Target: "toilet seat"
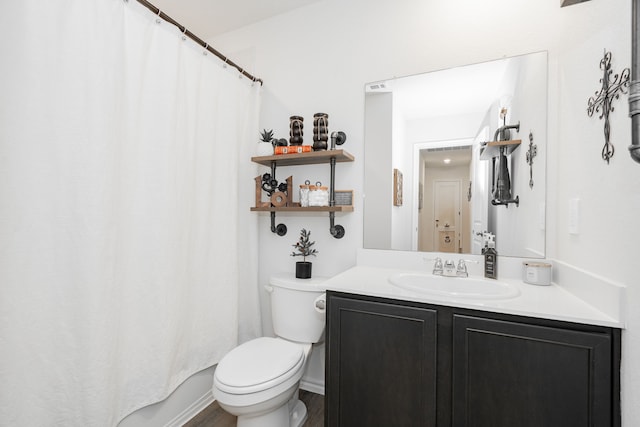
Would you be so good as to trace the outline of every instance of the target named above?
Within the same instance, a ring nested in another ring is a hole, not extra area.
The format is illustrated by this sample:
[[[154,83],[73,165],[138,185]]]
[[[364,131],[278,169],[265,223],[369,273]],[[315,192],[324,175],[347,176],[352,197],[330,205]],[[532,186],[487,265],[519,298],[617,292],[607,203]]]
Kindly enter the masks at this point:
[[[286,381],[300,371],[305,361],[305,353],[302,346],[279,338],[262,337],[247,342],[237,347],[222,359],[215,370],[214,379],[215,386],[220,390],[226,393],[238,395],[255,393],[272,388]]]

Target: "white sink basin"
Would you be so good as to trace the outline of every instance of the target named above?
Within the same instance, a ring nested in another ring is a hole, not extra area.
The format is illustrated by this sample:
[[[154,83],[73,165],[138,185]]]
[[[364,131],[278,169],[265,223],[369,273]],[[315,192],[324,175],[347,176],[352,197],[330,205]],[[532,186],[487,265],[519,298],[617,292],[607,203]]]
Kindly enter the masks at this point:
[[[476,300],[487,299],[494,300],[514,298],[520,294],[519,289],[512,285],[501,281],[479,278],[465,278],[437,276],[429,273],[398,273],[389,277],[389,282],[398,287],[415,292],[454,299],[472,299]]]

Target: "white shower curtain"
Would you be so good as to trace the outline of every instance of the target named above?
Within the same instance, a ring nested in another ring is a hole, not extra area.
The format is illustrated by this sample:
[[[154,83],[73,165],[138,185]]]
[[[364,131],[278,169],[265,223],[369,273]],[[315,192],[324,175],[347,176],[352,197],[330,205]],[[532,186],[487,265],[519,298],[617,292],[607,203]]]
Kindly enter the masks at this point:
[[[260,330],[256,274],[257,220],[250,213],[255,169],[248,161],[256,140],[259,88],[188,39],[184,41],[178,29],[165,22],[157,23],[154,15],[133,0],[20,0],[0,5],[0,53],[2,60],[0,79],[0,426],[113,426],[132,411],[167,397],[185,378],[213,364],[240,341],[257,336]]]

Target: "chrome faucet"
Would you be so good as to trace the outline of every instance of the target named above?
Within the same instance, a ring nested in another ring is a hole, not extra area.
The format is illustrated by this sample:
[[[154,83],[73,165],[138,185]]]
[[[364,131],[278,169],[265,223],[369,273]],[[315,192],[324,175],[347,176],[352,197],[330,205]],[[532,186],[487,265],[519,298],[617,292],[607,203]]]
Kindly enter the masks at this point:
[[[452,260],[447,260],[443,263],[442,259],[438,257],[434,260],[433,275],[437,275],[449,277],[453,277],[456,276],[456,269],[455,264]]]
[[[444,263],[444,267],[442,275],[448,277],[453,277],[457,276],[456,271],[456,269],[454,261],[450,260],[446,260]]]
[[[464,278],[468,277],[468,273],[466,263],[467,260],[461,259],[458,262],[457,267],[453,260],[447,260],[443,262],[441,258],[436,258],[434,261],[434,265],[433,269],[432,274],[447,277],[459,277]],[[469,261],[470,262],[478,262],[476,261]]]

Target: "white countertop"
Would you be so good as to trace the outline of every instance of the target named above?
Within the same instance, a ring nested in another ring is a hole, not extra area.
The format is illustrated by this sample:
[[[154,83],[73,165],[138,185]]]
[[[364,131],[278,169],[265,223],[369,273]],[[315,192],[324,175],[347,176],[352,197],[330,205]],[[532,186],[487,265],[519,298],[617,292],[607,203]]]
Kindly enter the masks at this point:
[[[620,295],[613,295],[606,298],[595,298],[589,303],[568,289],[574,289],[575,285],[567,287],[553,283],[549,286],[538,286],[525,283],[520,279],[498,277],[500,281],[508,283],[520,290],[520,295],[510,299],[501,300],[454,298],[411,291],[401,288],[390,283],[388,278],[394,274],[412,272],[426,273],[425,269],[400,268],[385,266],[357,265],[327,280],[323,285],[329,290],[365,295],[463,308],[548,319],[620,328],[624,328],[623,314],[615,312],[607,312],[608,306],[596,307],[597,301],[615,300],[623,297],[623,290],[620,290]],[[617,293],[617,288],[603,287],[601,292]],[[466,280],[463,278],[453,278],[450,280]],[[472,273],[470,277],[482,277]]]

